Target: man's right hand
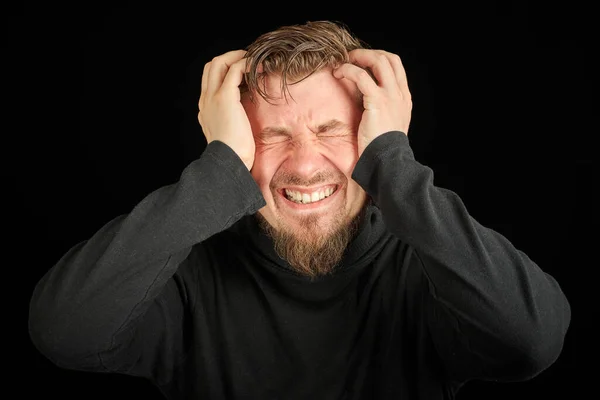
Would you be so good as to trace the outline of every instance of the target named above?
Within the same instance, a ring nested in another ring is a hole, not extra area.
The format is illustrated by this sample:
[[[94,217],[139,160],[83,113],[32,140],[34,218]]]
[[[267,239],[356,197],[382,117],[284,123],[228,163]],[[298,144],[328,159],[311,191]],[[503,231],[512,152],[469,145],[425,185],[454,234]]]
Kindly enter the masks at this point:
[[[235,50],[223,54],[206,63],[203,71],[201,93],[199,103],[198,119],[208,143],[218,140],[228,145],[240,158],[249,170],[253,167],[255,152],[255,144],[249,120],[241,103],[241,96],[239,88],[246,70],[245,50]]]

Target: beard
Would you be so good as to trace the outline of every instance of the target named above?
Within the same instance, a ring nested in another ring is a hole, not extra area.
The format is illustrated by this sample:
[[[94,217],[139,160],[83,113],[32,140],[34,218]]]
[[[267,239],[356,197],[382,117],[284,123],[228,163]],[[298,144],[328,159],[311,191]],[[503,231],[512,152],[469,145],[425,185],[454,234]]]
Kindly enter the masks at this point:
[[[281,222],[279,230],[275,228],[259,213],[255,213],[258,223],[263,232],[272,239],[275,250],[279,257],[288,262],[291,267],[295,272],[312,280],[332,274],[341,261],[348,246],[357,234],[369,202],[365,201],[359,212],[353,217],[338,215],[331,221],[342,221],[336,227],[332,226],[329,230],[324,232],[319,223],[321,217],[317,215],[305,216],[300,222],[301,229],[294,229]]]

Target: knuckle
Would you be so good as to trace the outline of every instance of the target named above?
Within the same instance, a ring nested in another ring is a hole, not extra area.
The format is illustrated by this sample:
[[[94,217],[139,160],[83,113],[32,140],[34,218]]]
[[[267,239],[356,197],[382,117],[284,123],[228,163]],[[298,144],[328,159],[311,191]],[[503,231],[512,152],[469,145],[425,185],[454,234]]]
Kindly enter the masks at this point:
[[[239,70],[245,67],[245,59],[242,59],[235,62],[231,65],[229,69]]]
[[[388,59],[386,55],[381,53],[377,53],[375,57],[375,61],[379,64],[384,64],[388,62]]]
[[[218,55],[220,56],[215,56],[211,61],[214,67],[218,68],[222,66],[227,63],[226,62],[225,59],[223,55]]]
[[[360,79],[371,79],[370,76],[370,74],[364,69],[359,69],[357,72],[357,77]]]

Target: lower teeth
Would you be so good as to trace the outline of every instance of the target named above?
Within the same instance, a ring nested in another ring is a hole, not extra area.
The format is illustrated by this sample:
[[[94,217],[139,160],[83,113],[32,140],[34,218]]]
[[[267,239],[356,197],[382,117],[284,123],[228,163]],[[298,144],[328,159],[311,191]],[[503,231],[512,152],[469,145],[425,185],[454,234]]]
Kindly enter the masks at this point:
[[[300,200],[296,200],[286,195],[286,198],[291,201],[297,204],[308,204],[318,202],[323,200],[327,198],[332,195],[326,196],[322,199],[317,200],[315,201],[311,201],[307,203],[305,203]]]

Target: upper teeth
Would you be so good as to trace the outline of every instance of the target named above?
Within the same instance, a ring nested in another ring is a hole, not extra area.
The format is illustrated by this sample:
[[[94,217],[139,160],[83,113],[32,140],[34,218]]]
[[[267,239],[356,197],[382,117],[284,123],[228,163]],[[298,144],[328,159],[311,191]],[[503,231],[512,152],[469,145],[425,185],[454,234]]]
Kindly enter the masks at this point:
[[[309,194],[307,193],[302,193],[288,189],[285,189],[285,193],[289,199],[294,201],[303,203],[305,204],[315,202],[323,199],[329,196],[336,190],[332,187],[328,188],[323,190],[313,192]]]

